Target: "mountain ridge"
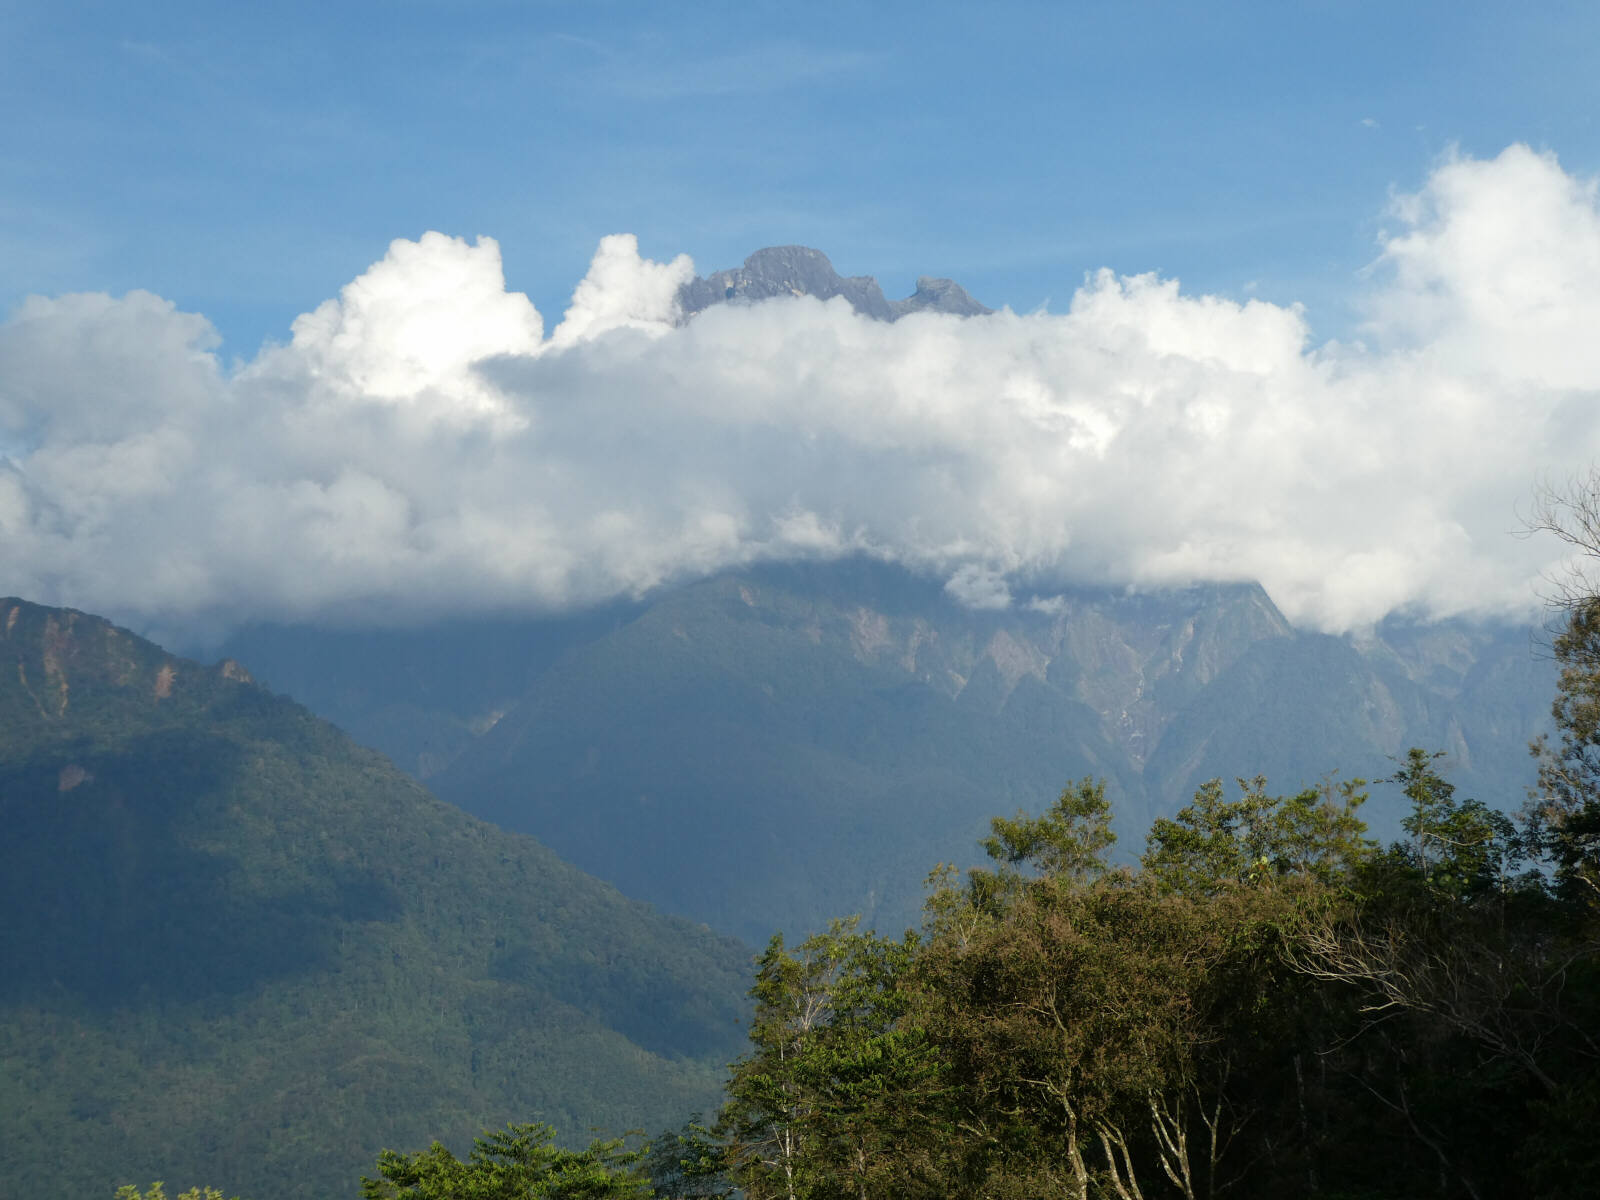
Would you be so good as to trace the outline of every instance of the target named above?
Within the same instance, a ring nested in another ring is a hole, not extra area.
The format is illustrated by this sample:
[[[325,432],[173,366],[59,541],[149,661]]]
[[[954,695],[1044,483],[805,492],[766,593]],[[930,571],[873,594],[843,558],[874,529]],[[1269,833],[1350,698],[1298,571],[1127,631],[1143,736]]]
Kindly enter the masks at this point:
[[[1294,629],[1258,584],[1211,584],[1157,591],[1078,587],[986,613],[962,607],[937,580],[865,558],[824,564],[770,564],[666,590],[587,624],[573,617],[349,637],[290,628],[258,629],[221,647],[270,681],[325,706],[320,710],[408,763],[446,797],[492,821],[534,833],[588,870],[634,894],[759,944],[777,927],[796,935],[852,910],[889,929],[916,923],[925,872],[937,861],[973,862],[991,815],[1044,808],[1070,779],[1104,776],[1126,854],[1135,854],[1152,817],[1174,813],[1204,780],[1261,774],[1278,790],[1315,785],[1331,771],[1381,781],[1411,744],[1448,751],[1446,766],[1461,792],[1510,809],[1521,804],[1528,779],[1527,742],[1545,727],[1555,668],[1533,654],[1524,628],[1387,621],[1359,640]],[[1379,837],[1396,836],[1399,801],[1379,786],[1366,810]],[[448,680],[480,675],[494,686],[442,702]],[[498,718],[470,734],[463,719],[485,712]],[[526,652],[521,691],[507,685]],[[419,735],[439,752],[419,761]]]
[[[131,1179],[202,1178],[236,1193],[309,1199],[350,1189],[384,1146],[442,1139],[460,1146],[482,1128],[541,1117],[580,1139],[589,1126],[657,1128],[716,1105],[723,1066],[743,1045],[749,949],[687,920],[664,915],[579,871],[539,843],[467,816],[294,702],[246,680],[236,666],[185,661],[93,615],[0,599],[0,814],[8,825],[0,865],[0,1104],[28,1118],[0,1126],[0,1158],[11,1186],[40,1197],[106,1195]],[[89,1147],[63,1159],[61,1144]]]
[[[747,257],[741,267],[721,270],[685,283],[677,294],[684,321],[714,305],[725,303],[751,303],[779,297],[810,296],[823,301],[843,296],[856,312],[889,323],[913,313],[930,312],[967,316],[988,315],[994,311],[978,302],[953,280],[928,276],[919,277],[913,295],[899,300],[888,300],[876,278],[869,276],[841,277],[823,252],[806,246],[790,245],[761,248]]]
[[[661,904],[756,941],[769,929],[817,929],[832,913],[857,911],[893,930],[916,922],[925,871],[938,860],[974,861],[990,815],[1045,807],[1065,783],[1090,774],[1107,780],[1124,854],[1135,854],[1152,817],[1176,811],[1206,779],[1264,774],[1280,790],[1312,786],[1331,771],[1382,780],[1411,743],[1449,751],[1452,776],[1467,792],[1511,808],[1520,802],[1527,741],[1540,729],[1550,687],[1519,633],[1459,630],[1454,668],[1423,655],[1407,666],[1380,638],[1364,651],[1348,640],[1293,629],[1258,585],[1214,585],[1142,595],[1096,589],[1061,595],[1045,610],[972,611],[889,567],[853,586],[825,568],[769,568],[730,574],[665,595],[635,620],[567,656],[432,781],[441,794],[498,823],[534,831],[585,867]],[[1380,793],[1368,810],[1379,836],[1392,836],[1397,801]]]

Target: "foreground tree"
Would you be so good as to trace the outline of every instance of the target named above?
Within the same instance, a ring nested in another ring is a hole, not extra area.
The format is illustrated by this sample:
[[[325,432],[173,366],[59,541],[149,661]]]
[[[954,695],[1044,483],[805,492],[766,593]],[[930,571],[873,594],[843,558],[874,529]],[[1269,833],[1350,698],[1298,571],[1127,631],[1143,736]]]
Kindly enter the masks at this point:
[[[1305,1118],[1306,1026],[1317,986],[1291,969],[1283,949],[1330,901],[1337,883],[1374,852],[1357,813],[1365,796],[1359,781],[1273,797],[1260,779],[1241,783],[1240,798],[1228,801],[1218,780],[1201,787],[1190,806],[1154,825],[1140,871],[1112,868],[1104,789],[1090,780],[1074,785],[1041,817],[997,820],[986,848],[999,866],[969,873],[964,889],[948,876],[930,903],[930,935],[916,965],[930,1032],[943,1055],[960,1129],[968,1132],[962,1174],[970,1194],[1140,1197],[1168,1193],[1190,1198],[1305,1190],[1310,1123]]]
[[[926,1185],[916,1151],[929,1137],[925,1101],[938,1084],[925,1037],[908,1014],[910,1000],[904,978],[917,944],[914,935],[897,942],[860,932],[854,920],[838,922],[791,953],[778,935],[758,962],[751,1053],[734,1066],[720,1126],[728,1139],[727,1164],[730,1175],[753,1200],[923,1194]]]
[[[1288,880],[1328,886],[1347,878],[1351,870],[1370,859],[1375,848],[1358,813],[1367,798],[1364,780],[1332,782],[1289,796],[1269,796],[1265,779],[1260,777],[1237,780],[1240,796],[1226,801],[1220,779],[1201,785],[1192,802],[1172,817],[1155,820],[1140,865],[1166,891],[1193,896],[1206,896]]]
[[[761,961],[752,1052],[736,1069],[721,1127],[738,1182],[757,1200],[895,1196],[1141,1200],[1324,1194],[1369,1199],[1423,1196],[1486,1198],[1536,1183],[1539,1195],[1583,1195],[1600,1090],[1594,1083],[1600,998],[1583,906],[1553,893],[1529,863],[1530,831],[1477,801],[1458,799],[1430,754],[1413,750],[1389,780],[1410,802],[1402,841],[1382,852],[1365,835],[1360,781],[1272,796],[1262,780],[1241,781],[1236,797],[1212,781],[1173,817],[1156,821],[1137,869],[1112,866],[1106,794],[1092,779],[1070,786],[1045,813],[993,820],[984,869],[937,872],[922,937],[886,943],[843,923],[791,953],[778,938]]]
[[[1557,696],[1551,709],[1558,735],[1554,744],[1542,737],[1533,747],[1538,763],[1538,789],[1532,801],[1542,848],[1553,860],[1561,887],[1575,899],[1579,898],[1600,913],[1600,601],[1599,597],[1573,603],[1566,615],[1565,626],[1552,642],[1560,670]]]
[[[554,1129],[544,1124],[519,1124],[479,1137],[465,1162],[436,1141],[429,1149],[409,1154],[386,1150],[378,1157],[378,1178],[362,1178],[361,1195],[366,1200],[642,1200],[652,1193],[639,1168],[644,1152],[627,1148],[621,1139],[596,1141],[583,1151],[566,1150],[554,1144]]]
[[[706,1125],[701,1114],[697,1113],[677,1129],[664,1131],[651,1140],[642,1168],[655,1196],[663,1200],[726,1200],[735,1193],[728,1174],[727,1148],[716,1130]]]
[[[1570,479],[1564,487],[1546,487],[1538,498],[1528,531],[1555,535],[1573,551],[1564,573],[1553,578],[1549,600],[1559,619],[1552,647],[1560,672],[1552,713],[1558,735],[1554,744],[1542,737],[1532,748],[1538,761],[1538,787],[1529,806],[1537,819],[1542,848],[1554,862],[1562,889],[1600,913],[1600,469],[1596,467],[1586,477]]]

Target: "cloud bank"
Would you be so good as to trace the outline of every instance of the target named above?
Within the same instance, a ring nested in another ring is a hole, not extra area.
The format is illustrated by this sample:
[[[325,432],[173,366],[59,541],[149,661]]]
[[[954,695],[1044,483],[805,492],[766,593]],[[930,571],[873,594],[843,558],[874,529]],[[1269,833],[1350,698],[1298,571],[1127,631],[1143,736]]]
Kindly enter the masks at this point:
[[[1585,471],[1600,458],[1600,225],[1595,183],[1569,176],[1553,156],[1514,145],[1492,160],[1455,157],[1438,165],[1420,192],[1396,198],[1364,288],[1362,343],[1315,345],[1299,308],[1184,294],[1175,280],[1101,272],[1085,280],[1066,312],[964,318],[922,313],[886,325],[808,298],[713,308],[680,325],[674,295],[694,265],[643,260],[631,235],[604,238],[563,319],[550,331],[526,296],[506,290],[497,243],[431,234],[405,241],[246,364],[224,369],[210,324],[149,293],[30,298],[0,330],[0,591],[102,611],[155,628],[213,630],[259,618],[394,623],[468,611],[568,609],[752,561],[868,553],[944,577],[952,595],[979,608],[1034,603],[1073,583],[1156,586],[1257,579],[1293,621],[1347,631],[1401,610],[1432,616],[1525,614],[1560,548],[1509,536],[1538,479]]]

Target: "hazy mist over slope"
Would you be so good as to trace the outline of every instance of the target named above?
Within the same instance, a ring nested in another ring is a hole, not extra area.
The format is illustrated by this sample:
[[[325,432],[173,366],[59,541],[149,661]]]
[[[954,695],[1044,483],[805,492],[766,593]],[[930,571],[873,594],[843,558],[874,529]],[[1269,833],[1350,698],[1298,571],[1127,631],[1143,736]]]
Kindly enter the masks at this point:
[[[1068,781],[1090,775],[1106,780],[1124,859],[1138,855],[1151,817],[1175,812],[1204,780],[1264,774],[1275,791],[1296,791],[1328,777],[1383,779],[1411,744],[1446,751],[1440,766],[1463,793],[1514,810],[1531,779],[1527,742],[1545,727],[1555,668],[1517,627],[1392,619],[1360,639],[1294,629],[1257,585],[1207,585],[1153,594],[1077,588],[1046,610],[968,608],[935,581],[860,558],[838,563],[752,568],[668,591],[641,606],[558,620],[455,622],[412,631],[327,632],[298,627],[255,627],[221,648],[415,774],[443,797],[508,828],[532,833],[565,857],[631,894],[760,943],[776,928],[795,935],[850,911],[888,931],[916,924],[927,872],[937,861],[974,862],[990,816],[1045,807]],[[1366,814],[1380,838],[1398,836],[1398,791],[1376,784]]]

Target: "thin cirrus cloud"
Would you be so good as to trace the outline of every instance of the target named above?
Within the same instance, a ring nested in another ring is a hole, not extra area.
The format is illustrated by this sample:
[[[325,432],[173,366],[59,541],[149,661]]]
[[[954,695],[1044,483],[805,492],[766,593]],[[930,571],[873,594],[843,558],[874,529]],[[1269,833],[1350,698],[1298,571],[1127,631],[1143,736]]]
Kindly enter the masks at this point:
[[[1338,632],[1396,613],[1526,615],[1560,547],[1510,535],[1538,479],[1585,471],[1600,455],[1600,222],[1594,183],[1567,175],[1553,156],[1514,145],[1490,161],[1456,156],[1438,164],[1420,192],[1396,199],[1362,298],[1368,318],[1359,344],[1313,344],[1299,308],[1184,294],[1175,280],[1099,272],[1083,282],[1065,312],[967,318],[925,313],[884,324],[809,297],[716,307],[682,323],[674,299],[693,264],[642,260],[630,235],[604,238],[564,317],[550,330],[525,295],[506,291],[497,243],[435,234],[393,242],[383,260],[293,325],[291,340],[225,371],[209,323],[147,292],[29,299],[0,333],[0,548],[7,592],[114,613],[150,627],[218,630],[257,618],[398,622],[483,610],[565,610],[754,561],[870,554],[942,577],[953,597],[976,607],[1049,606],[1053,594],[1074,583],[1154,587],[1257,579],[1294,621]]]

